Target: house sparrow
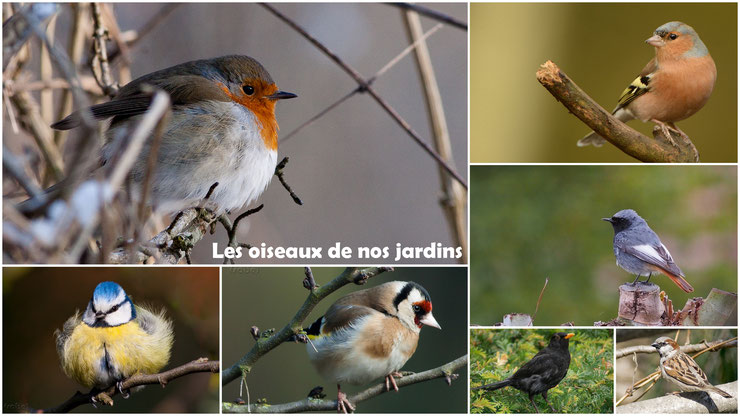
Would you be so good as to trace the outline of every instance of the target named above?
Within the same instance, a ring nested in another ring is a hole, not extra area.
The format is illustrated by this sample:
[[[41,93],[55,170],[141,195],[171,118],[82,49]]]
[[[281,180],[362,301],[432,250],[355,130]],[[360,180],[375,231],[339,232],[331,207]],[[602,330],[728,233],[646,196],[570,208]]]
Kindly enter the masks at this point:
[[[346,295],[335,302],[322,317],[317,320],[305,331],[312,342],[307,345],[309,358],[322,377],[337,384],[337,411],[346,413],[355,409],[339,386],[345,383],[358,385],[367,383],[384,376],[387,390],[399,390],[393,377],[401,377],[399,371],[416,350],[421,328],[425,325],[441,329],[432,314],[432,303],[428,292],[421,286],[413,282],[394,281]]]
[[[681,391],[688,392],[702,391],[707,392],[713,392],[727,398],[734,397],[722,390],[712,385],[708,380],[706,375],[695,361],[688,355],[680,351],[680,347],[673,339],[666,337],[659,337],[652,345],[658,352],[660,356],[660,360],[659,367],[663,378],[678,386]]]
[[[649,276],[645,282],[648,282],[652,274],[658,272],[666,275],[678,286],[687,293],[693,292],[693,287],[684,279],[685,275],[676,264],[667,248],[663,245],[656,233],[648,226],[647,222],[632,209],[626,209],[618,212],[610,218],[601,218],[612,224],[614,232],[613,248],[617,264],[623,269],[637,276],[633,283],[634,285],[643,274]]]
[[[552,335],[548,346],[539,351],[533,358],[526,363],[507,379],[473,388],[472,390],[495,390],[509,386],[513,387],[528,394],[535,411],[540,413],[533,399],[536,395],[541,394],[552,411],[556,412],[547,399],[547,391],[557,385],[565,376],[570,366],[569,339],[575,335],[571,333],[558,332]]]
[[[651,121],[660,127],[665,137],[672,141],[669,130],[673,130],[683,136],[687,136],[673,123],[686,119],[701,109],[707,102],[712,92],[717,76],[716,66],[707,48],[693,28],[685,23],[674,21],[665,24],[656,29],[653,36],[644,41],[655,48],[656,55],[645,67],[640,74],[623,92],[612,115],[625,123],[636,118],[642,121]],[[594,145],[601,146],[606,140],[593,131],[577,142],[578,146]]]

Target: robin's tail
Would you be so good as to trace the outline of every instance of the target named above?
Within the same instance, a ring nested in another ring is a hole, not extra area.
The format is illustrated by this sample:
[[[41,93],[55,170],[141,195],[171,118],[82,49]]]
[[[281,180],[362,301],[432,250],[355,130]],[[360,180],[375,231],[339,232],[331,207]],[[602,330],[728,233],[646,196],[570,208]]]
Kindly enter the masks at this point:
[[[484,385],[473,388],[470,390],[482,390],[480,389],[489,390],[496,390],[511,385],[511,381],[510,379],[506,379],[504,380]]]

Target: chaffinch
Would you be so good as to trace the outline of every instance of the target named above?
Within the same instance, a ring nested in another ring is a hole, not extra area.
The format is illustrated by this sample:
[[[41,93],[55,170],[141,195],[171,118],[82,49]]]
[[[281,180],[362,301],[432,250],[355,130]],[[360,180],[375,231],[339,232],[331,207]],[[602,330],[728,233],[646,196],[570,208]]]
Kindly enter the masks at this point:
[[[655,47],[656,55],[646,66],[639,75],[623,92],[613,113],[620,121],[625,122],[637,118],[644,122],[651,121],[659,126],[665,136],[672,141],[669,130],[673,130],[684,137],[688,137],[673,123],[688,118],[704,106],[711,95],[716,79],[716,66],[707,48],[693,28],[681,22],[673,21],[660,26],[646,42]],[[606,140],[594,131],[577,142],[578,146],[594,145],[601,146]]]

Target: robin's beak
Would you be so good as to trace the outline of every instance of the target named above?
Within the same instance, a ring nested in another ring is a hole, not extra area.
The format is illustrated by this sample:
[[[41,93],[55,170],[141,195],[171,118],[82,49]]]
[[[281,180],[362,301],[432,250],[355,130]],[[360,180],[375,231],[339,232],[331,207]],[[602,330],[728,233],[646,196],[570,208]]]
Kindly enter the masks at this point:
[[[101,320],[101,319],[105,318],[106,314],[102,312],[96,312],[95,315],[96,320]]]
[[[288,92],[282,91],[278,91],[273,94],[265,96],[265,98],[276,100],[285,99],[296,98],[297,96],[298,95]]]
[[[646,40],[645,42],[655,47],[661,47],[665,45],[665,43],[663,39],[659,36],[658,35],[654,35]]]
[[[568,339],[569,339],[575,335],[574,333],[569,333],[563,338]]]
[[[603,221],[606,221],[611,223],[613,222],[612,219],[613,218],[602,218]]]

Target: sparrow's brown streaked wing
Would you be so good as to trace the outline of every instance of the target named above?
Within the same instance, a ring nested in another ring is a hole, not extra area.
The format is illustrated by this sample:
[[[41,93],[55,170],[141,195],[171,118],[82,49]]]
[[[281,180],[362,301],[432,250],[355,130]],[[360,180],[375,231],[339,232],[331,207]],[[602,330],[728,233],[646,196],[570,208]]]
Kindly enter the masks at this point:
[[[679,381],[684,384],[701,388],[710,384],[705,374],[692,358],[683,352],[675,355],[672,359],[666,361],[663,365],[665,371],[667,375]]]

